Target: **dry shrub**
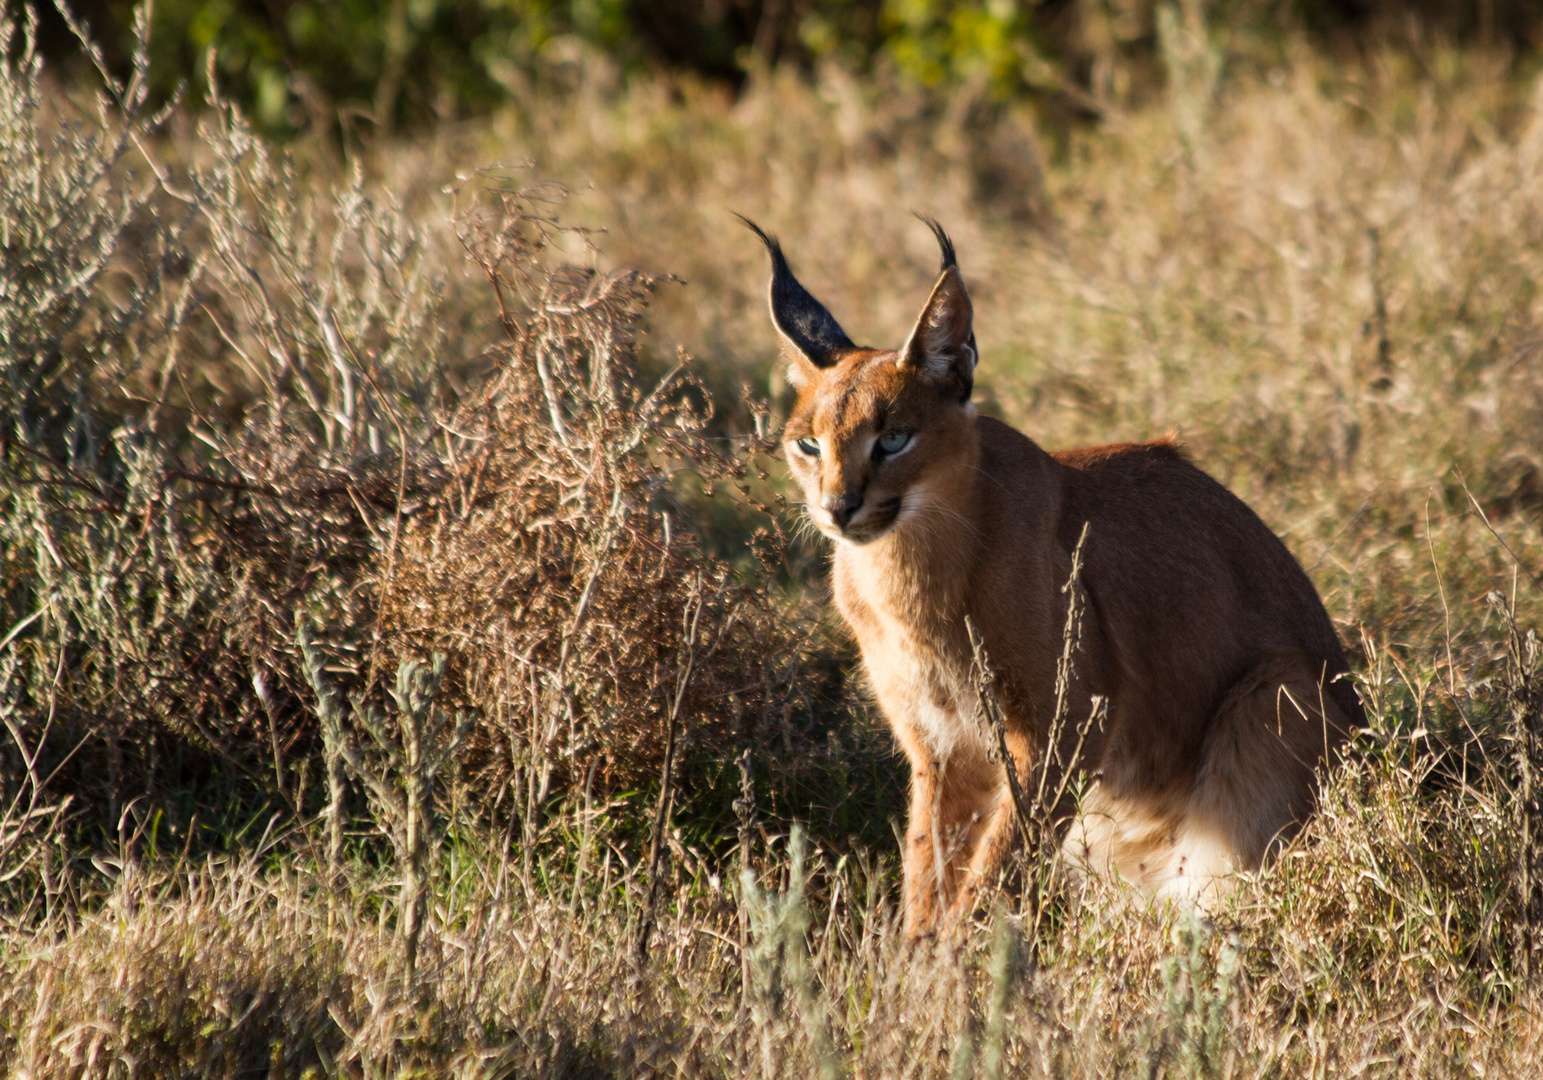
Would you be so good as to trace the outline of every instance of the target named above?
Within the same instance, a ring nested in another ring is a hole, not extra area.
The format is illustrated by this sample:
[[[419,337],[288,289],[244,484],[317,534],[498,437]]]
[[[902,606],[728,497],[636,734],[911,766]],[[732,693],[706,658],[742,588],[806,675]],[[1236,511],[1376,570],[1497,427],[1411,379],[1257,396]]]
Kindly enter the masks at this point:
[[[840,682],[784,602],[704,557],[676,476],[689,472],[699,486],[750,479],[751,444],[710,443],[707,395],[679,369],[645,390],[634,343],[654,279],[637,272],[600,273],[565,262],[552,246],[581,236],[558,225],[561,189],[537,184],[521,195],[477,179],[463,186],[469,212],[420,223],[357,172],[334,183],[255,135],[237,109],[217,98],[198,122],[198,139],[157,143],[141,86],[112,84],[96,116],[50,115],[43,75],[28,51],[4,69],[5,141],[19,168],[4,181],[18,286],[1,301],[6,326],[0,623],[16,656],[0,692],[19,724],[14,765],[34,758],[56,794],[76,793],[77,828],[116,834],[121,809],[143,796],[142,814],[253,814],[264,802],[302,815],[321,798],[307,780],[317,749],[314,695],[302,673],[296,623],[313,628],[326,676],[342,694],[378,700],[401,662],[451,657],[443,700],[477,712],[479,792],[526,820],[571,780],[600,780],[593,794],[656,783],[666,759],[726,758],[752,728]],[[760,549],[777,553],[774,526]]]
[[[444,651],[455,657],[461,700],[483,717],[481,755],[493,791],[515,778],[516,805],[572,778],[599,778],[601,792],[657,777],[672,739],[689,739],[701,755],[724,761],[749,733],[746,714],[799,693],[808,636],[758,584],[742,585],[727,564],[705,558],[678,496],[680,474],[709,489],[744,479],[747,457],[709,438],[710,400],[689,374],[686,357],[649,387],[638,379],[635,339],[644,302],[658,281],[635,271],[603,272],[562,263],[547,269],[539,260],[557,232],[541,190],[471,192],[478,205],[461,220],[461,240],[498,295],[507,341],[491,351],[498,372],[483,390],[440,424],[438,441],[449,470],[446,483],[405,521],[385,592],[383,630],[406,652]]]

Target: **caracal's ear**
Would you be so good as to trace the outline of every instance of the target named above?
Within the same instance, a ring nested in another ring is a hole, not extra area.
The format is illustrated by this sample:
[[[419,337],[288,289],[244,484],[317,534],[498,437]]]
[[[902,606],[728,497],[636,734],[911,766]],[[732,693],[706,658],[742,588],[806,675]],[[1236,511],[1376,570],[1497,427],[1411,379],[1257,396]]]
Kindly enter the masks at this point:
[[[973,327],[973,308],[958,267],[953,243],[936,220],[916,215],[934,231],[942,251],[941,273],[914,328],[898,356],[901,367],[912,367],[939,382],[953,384],[961,403],[969,399],[973,385],[973,373],[979,357]]]
[[[771,257],[770,307],[772,319],[790,354],[789,381],[796,386],[803,386],[815,372],[811,370],[833,367],[842,352],[856,347],[827,310],[794,277],[777,239],[769,235],[748,218],[735,214],[765,245]]]

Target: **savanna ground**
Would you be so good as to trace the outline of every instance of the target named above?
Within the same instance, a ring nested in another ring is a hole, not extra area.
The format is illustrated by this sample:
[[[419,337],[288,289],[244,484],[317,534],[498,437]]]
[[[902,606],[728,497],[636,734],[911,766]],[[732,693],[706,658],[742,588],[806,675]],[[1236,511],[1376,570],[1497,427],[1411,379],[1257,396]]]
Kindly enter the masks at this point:
[[[928,91],[889,72],[756,70],[740,93],[681,76],[626,77],[579,43],[493,116],[385,139],[266,142],[229,102],[157,113],[134,78],[97,99],[86,82],[57,83],[13,22],[0,87],[0,438],[0,1059],[11,1076],[1513,1076],[1543,1073],[1537,855],[1543,690],[1536,627],[1543,601],[1543,84],[1515,57],[1431,40],[1336,57],[1301,42],[1241,60],[1198,19],[1169,12],[1160,37],[1164,89],[1084,123],[1048,127],[979,83]],[[1114,882],[1078,879],[1043,860],[952,946],[909,952],[898,935],[896,843],[906,772],[863,693],[852,649],[824,603],[820,548],[800,532],[775,452],[782,389],[763,301],[765,255],[729,212],[742,211],[783,236],[797,271],[860,341],[897,345],[930,285],[937,253],[911,208],[938,216],[954,234],[978,312],[981,405],[1053,448],[1174,433],[1284,537],[1316,582],[1351,654],[1369,722],[1305,832],[1210,919],[1148,908]]]

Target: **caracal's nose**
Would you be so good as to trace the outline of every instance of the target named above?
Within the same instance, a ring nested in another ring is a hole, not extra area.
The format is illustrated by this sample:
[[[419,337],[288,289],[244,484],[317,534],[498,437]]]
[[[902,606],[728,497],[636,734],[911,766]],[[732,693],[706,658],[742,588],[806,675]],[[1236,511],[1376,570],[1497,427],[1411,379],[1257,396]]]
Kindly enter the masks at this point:
[[[846,493],[838,495],[827,495],[822,498],[822,507],[827,510],[836,526],[844,530],[856,512],[862,506],[863,500],[861,495]]]

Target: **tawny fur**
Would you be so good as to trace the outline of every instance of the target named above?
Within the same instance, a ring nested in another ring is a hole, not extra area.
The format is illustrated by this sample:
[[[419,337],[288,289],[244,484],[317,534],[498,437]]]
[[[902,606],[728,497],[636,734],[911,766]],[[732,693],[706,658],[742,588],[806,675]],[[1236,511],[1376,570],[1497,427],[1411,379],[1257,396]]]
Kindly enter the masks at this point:
[[[1246,505],[1188,461],[1173,442],[1116,445],[1052,454],[1000,421],[978,416],[968,399],[975,359],[972,309],[945,235],[944,270],[907,344],[897,351],[855,348],[788,273],[774,242],[773,317],[787,342],[798,398],[784,431],[787,455],[816,525],[834,540],[834,600],[857,638],[873,691],[912,767],[912,793],[904,862],[906,927],[911,936],[933,933],[972,911],[978,888],[1001,870],[1017,836],[1004,766],[992,761],[976,714],[966,616],[979,628],[997,678],[1011,755],[1023,777],[1045,748],[1065,616],[1072,549],[1087,524],[1081,586],[1087,602],[1068,715],[1073,725],[1090,715],[1092,694],[1108,699],[1107,715],[1075,764],[1094,777],[1077,815],[1066,823],[1064,850],[1078,865],[1122,876],[1151,895],[1205,902],[1226,888],[1231,871],[1254,868],[1313,811],[1318,766],[1333,755],[1362,715],[1332,623],[1308,577],[1280,541]],[[885,432],[911,435],[901,452],[886,455],[876,442]],[[827,319],[836,342],[824,352],[812,309]]]

